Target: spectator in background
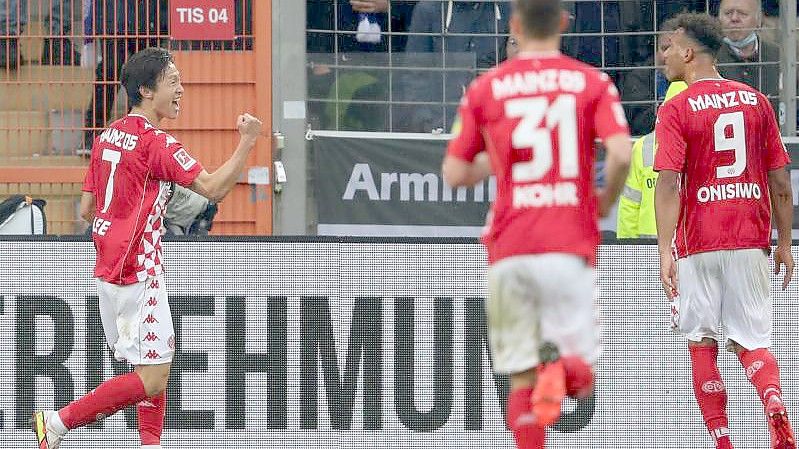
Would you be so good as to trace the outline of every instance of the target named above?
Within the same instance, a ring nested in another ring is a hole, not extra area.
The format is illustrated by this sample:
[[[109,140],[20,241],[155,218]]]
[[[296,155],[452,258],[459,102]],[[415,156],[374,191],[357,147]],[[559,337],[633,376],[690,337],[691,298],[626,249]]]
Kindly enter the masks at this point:
[[[35,16],[42,15],[46,33],[50,35],[44,38],[44,47],[40,63],[48,65],[71,65],[79,63],[79,57],[73,49],[72,43],[69,37],[72,33],[71,27],[72,23],[73,0],[50,0],[31,12]],[[0,68],[16,69],[19,62],[18,51],[18,44],[19,36],[25,31],[29,17],[28,0],[0,0]]]
[[[722,0],[719,8],[718,17],[721,23],[725,37],[724,42],[718,54],[718,68],[720,73],[724,78],[745,83],[757,89],[769,97],[776,111],[779,111],[779,102],[780,70],[779,66],[780,56],[780,48],[760,37],[758,33],[761,26],[763,13],[760,0]]]
[[[311,126],[318,129],[359,130],[388,130],[389,77],[388,72],[390,54],[401,53],[404,49],[407,36],[393,34],[406,32],[415,2],[390,0],[341,0],[337,2],[312,0],[307,3],[307,50],[311,62],[308,72],[309,115]],[[386,69],[364,69],[359,66],[386,67]],[[331,65],[339,66],[338,70],[331,70]],[[365,103],[360,101],[375,101],[378,103]]]
[[[619,2],[621,29],[626,32],[643,33],[649,32],[653,34],[636,34],[619,38],[619,64],[634,69],[621,71],[617,77],[623,102],[640,102],[625,105],[625,110],[633,135],[645,135],[653,129],[657,102],[663,99],[669,83],[651,66],[663,64],[659,54],[655,30],[665,31],[660,26],[666,19],[682,12],[703,12],[708,8],[704,0],[688,0],[684,1],[666,0],[638,0]],[[650,66],[644,68],[636,69],[641,66]],[[653,27],[657,24],[658,28]]]
[[[27,15],[20,10],[20,5],[19,0],[0,0],[0,70],[15,70],[18,65],[18,50],[19,34],[21,34],[27,21]]]
[[[340,0],[336,1],[326,0],[308,0],[306,6],[306,28],[313,31],[308,31],[306,50],[309,54],[319,53],[377,52],[403,52],[407,39],[406,35],[392,35],[396,32],[403,33],[408,29],[416,1],[399,0]],[[358,40],[358,28],[364,15],[372,25],[375,32],[378,28],[381,34],[379,42],[370,42],[366,39]],[[388,32],[392,33],[389,39]]]
[[[93,98],[86,113],[85,120],[84,149],[90,150],[96,133],[102,130],[112,119],[111,114],[118,87],[118,81],[122,66],[130,55],[145,48],[159,46],[168,38],[168,21],[169,13],[167,0],[84,0],[84,25],[87,42],[82,59],[84,65],[96,67],[96,80]]]
[[[473,2],[449,0],[442,2],[419,2],[413,11],[409,32],[418,34],[409,36],[406,48],[406,67],[412,68],[401,75],[402,83],[400,101],[438,103],[427,105],[416,104],[398,107],[394,130],[421,132],[450,128],[455,109],[467,86],[476,75],[478,70],[491,68],[505,58],[505,46],[510,6],[509,2],[481,1]]]

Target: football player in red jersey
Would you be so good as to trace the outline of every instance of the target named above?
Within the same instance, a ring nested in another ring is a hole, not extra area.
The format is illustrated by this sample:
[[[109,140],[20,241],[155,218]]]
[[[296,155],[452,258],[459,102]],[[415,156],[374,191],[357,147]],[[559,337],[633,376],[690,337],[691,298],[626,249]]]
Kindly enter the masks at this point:
[[[518,42],[519,54],[474,81],[464,95],[442,169],[445,181],[452,186],[473,185],[493,172],[497,178],[497,195],[489,216],[483,238],[489,256],[489,295],[486,308],[493,366],[496,372],[510,374],[511,384],[506,417],[519,449],[545,447],[545,429],[559,418],[561,402],[564,396],[587,397],[593,390],[593,364],[600,353],[599,332],[593,305],[596,249],[599,241],[598,215],[605,215],[615,202],[623,186],[631,156],[629,131],[616,88],[607,75],[559,52],[560,34],[569,22],[559,0],[515,0],[510,29]],[[603,139],[606,149],[607,186],[597,193],[594,184],[595,138]]]
[[[723,41],[722,29],[716,19],[704,14],[683,14],[672,19],[671,45],[665,50],[665,73],[670,81],[684,80],[690,87],[660,108],[656,128],[656,138],[660,145],[655,159],[655,170],[659,171],[655,199],[661,278],[665,292],[672,304],[673,324],[676,331],[687,338],[692,365],[694,392],[708,430],[715,439],[717,448],[731,448],[726,410],[727,394],[717,366],[719,329],[724,324],[727,338],[726,348],[737,355],[765,408],[774,449],[796,448],[794,437],[783,406],[777,361],[769,351],[772,326],[769,293],[768,253],[771,241],[772,215],[776,224],[778,239],[774,257],[776,274],[784,267],[783,290],[791,279],[794,263],[791,252],[792,198],[790,179],[786,169],[789,159],[782,141],[773,111],[766,97],[750,86],[721,78],[715,66],[715,56]]]
[[[107,342],[118,360],[126,360],[134,366],[134,372],[109,379],[81,398],[56,411],[36,411],[31,421],[40,449],[57,449],[66,432],[111,415],[128,406],[137,404],[142,449],[159,449],[166,403],[165,393],[175,346],[175,340],[162,265],[161,243],[163,213],[175,182],[216,201],[222,200],[234,185],[261,131],[262,123],[250,114],[239,115],[237,123],[241,138],[232,156],[213,173],[207,172],[174,137],[158,128],[163,118],[177,118],[183,91],[179,73],[169,52],[160,48],[148,48],[131,56],[122,68],[121,81],[129,96],[130,113],[112,124],[95,139],[81,199],[81,215],[92,224],[92,233],[97,255],[95,269],[101,319]]]

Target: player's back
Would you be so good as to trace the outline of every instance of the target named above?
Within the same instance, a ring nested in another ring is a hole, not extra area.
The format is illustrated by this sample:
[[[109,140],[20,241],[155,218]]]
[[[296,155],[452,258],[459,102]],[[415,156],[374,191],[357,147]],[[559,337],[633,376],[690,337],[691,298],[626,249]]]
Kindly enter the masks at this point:
[[[112,283],[130,284],[161,273],[160,237],[163,212],[171,191],[169,181],[176,181],[186,186],[202,168],[170,135],[156,128],[143,116],[130,114],[112,124],[95,139],[90,163],[83,190],[94,194],[96,206],[92,229],[92,233],[97,253],[95,276]]]
[[[494,172],[497,177],[497,196],[485,237],[490,257],[494,260],[513,255],[550,252],[576,253],[592,261],[599,239],[597,208],[594,183],[595,140],[628,130],[615,87],[606,75],[587,65],[558,53],[547,54],[523,54],[502,64],[477,82],[468,102],[481,102],[476,108],[482,121]]]
[[[769,246],[771,233],[768,171],[785,165],[788,159],[781,141],[773,111],[766,97],[748,85],[724,79],[708,79],[695,82],[685,91],[664,106],[659,114],[659,133],[658,168],[671,168],[683,173],[681,181],[681,207],[675,242],[679,256],[720,249],[765,248]],[[678,166],[679,148],[685,148],[681,171]]]

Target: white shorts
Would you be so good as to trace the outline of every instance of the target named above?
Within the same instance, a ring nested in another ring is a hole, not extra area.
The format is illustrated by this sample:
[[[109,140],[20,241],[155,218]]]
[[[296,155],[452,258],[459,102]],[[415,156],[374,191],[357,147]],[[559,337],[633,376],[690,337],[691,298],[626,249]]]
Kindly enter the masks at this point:
[[[721,324],[725,327],[727,338],[750,350],[769,347],[771,343],[772,309],[769,291],[768,257],[762,249],[742,249],[738,250],[721,250],[691,255],[677,261],[679,297],[672,301],[672,328],[691,341],[699,341],[703,338],[718,339]]]
[[[594,305],[595,270],[586,264],[584,258],[569,254],[551,253],[510,257],[491,266],[488,271],[489,298],[486,302],[489,341],[494,369],[497,373],[511,374],[526,371],[540,364],[539,347],[544,342],[554,343],[562,355],[579,355],[590,363],[595,363],[601,351],[598,320]]]
[[[133,365],[152,365],[170,363],[174,355],[175,341],[173,324],[163,274],[138,283],[129,285],[117,285],[96,278],[100,313],[106,339],[117,360],[126,360]]]

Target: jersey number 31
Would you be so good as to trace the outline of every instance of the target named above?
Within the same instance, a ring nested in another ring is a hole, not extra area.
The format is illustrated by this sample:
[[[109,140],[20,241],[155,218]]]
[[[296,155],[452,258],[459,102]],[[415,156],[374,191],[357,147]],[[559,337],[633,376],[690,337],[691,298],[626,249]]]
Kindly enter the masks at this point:
[[[550,105],[548,97],[521,98],[510,100],[505,103],[505,115],[509,118],[521,118],[512,135],[512,145],[514,149],[532,149],[532,160],[514,163],[512,167],[512,180],[518,183],[538,181],[552,169],[553,163],[552,132],[557,126],[559,161],[559,172],[561,179],[577,178],[579,173],[577,137],[576,96],[562,93]]]

